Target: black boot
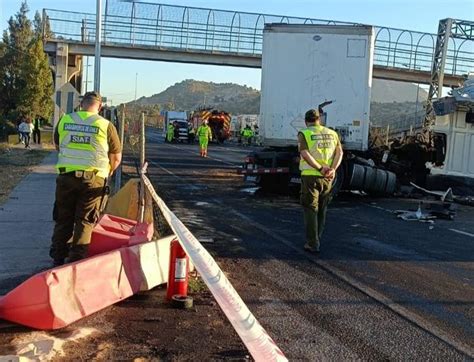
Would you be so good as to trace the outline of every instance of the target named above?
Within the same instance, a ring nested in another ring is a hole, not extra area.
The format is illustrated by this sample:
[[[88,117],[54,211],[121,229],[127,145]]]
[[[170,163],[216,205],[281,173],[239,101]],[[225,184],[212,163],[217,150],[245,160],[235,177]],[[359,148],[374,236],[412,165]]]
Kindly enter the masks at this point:
[[[69,251],[69,256],[66,261],[68,262],[66,263],[71,263],[85,258],[87,257],[89,245],[72,245]]]

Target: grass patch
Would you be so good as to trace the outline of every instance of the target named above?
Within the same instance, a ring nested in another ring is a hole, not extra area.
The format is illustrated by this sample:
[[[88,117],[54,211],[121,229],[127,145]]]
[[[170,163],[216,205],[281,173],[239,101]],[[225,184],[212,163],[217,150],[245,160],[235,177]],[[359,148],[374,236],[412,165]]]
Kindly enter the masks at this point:
[[[206,285],[203,281],[197,274],[197,272],[194,276],[192,272],[189,277],[188,284],[188,291],[191,293],[198,293],[207,290],[207,286]]]
[[[0,144],[0,205],[8,199],[10,193],[13,189],[21,180],[24,176],[31,172],[32,167],[42,162],[45,156],[51,152],[51,148],[43,149],[36,149],[28,150],[21,148],[11,147],[6,144]]]

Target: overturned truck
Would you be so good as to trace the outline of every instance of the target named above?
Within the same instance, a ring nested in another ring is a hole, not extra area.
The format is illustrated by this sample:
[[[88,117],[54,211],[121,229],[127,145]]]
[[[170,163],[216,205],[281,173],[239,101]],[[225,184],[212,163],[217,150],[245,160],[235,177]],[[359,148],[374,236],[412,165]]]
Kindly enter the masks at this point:
[[[364,191],[376,195],[394,194],[399,182],[413,181],[423,185],[429,171],[426,167],[427,162],[438,165],[443,163],[446,152],[446,135],[433,133],[429,142],[420,139],[419,134],[388,144],[374,146],[370,136],[370,106],[374,49],[374,30],[371,26],[268,24],[264,27],[262,61],[261,101],[259,123],[264,149],[248,154],[240,171],[246,181],[253,182],[263,187],[287,187],[300,183],[299,158],[297,147],[297,132],[305,127],[304,114],[309,109],[318,107],[324,125],[338,132],[344,151],[343,162],[337,172],[333,189],[336,194],[340,189]]]
[[[372,26],[336,26],[281,24],[266,24],[263,37],[261,100],[259,125],[265,149],[251,153],[246,159],[240,172],[244,175],[246,181],[254,182],[264,187],[283,187],[300,183],[299,158],[297,147],[297,132],[305,127],[304,114],[309,109],[318,107],[322,118],[322,123],[338,132],[345,151],[343,162],[338,170],[334,186],[335,193],[342,188],[363,190],[379,194],[394,193],[396,186],[396,175],[381,165],[377,167],[369,157],[369,120],[374,43],[374,31]]]

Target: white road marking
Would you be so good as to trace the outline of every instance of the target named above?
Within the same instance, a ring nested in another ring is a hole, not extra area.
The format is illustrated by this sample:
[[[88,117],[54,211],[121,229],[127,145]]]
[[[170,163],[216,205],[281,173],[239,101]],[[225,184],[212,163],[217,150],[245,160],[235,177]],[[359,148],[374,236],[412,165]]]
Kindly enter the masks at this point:
[[[469,236],[474,238],[474,234],[467,232],[455,229],[450,228],[449,230],[463,235]]]

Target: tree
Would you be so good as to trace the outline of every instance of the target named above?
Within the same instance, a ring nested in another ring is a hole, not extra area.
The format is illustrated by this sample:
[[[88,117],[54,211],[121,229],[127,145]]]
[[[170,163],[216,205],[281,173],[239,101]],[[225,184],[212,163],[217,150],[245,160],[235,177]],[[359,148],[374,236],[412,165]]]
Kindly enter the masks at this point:
[[[26,17],[29,10],[25,0],[23,1],[19,11],[15,16],[10,18],[7,29],[3,34],[3,38],[0,44],[0,111],[5,116],[12,118],[22,115],[28,115],[32,117],[39,117],[50,118],[53,107],[51,97],[53,93],[52,78],[47,57],[43,50],[43,43],[37,32],[33,31],[32,22]],[[41,26],[39,14],[35,18],[35,25]]]
[[[53,93],[53,83],[51,73],[49,67],[47,55],[43,52],[43,44],[41,38],[34,38],[29,51],[30,56],[25,59],[23,73],[26,81],[24,89],[18,101],[18,110],[24,113],[32,115],[34,117],[40,117],[49,119],[53,111],[53,103],[51,97]]]
[[[40,39],[49,39],[54,37],[54,35],[52,31],[51,32],[50,23],[48,17],[43,18],[40,13],[36,11],[33,22],[35,37],[39,38]]]

